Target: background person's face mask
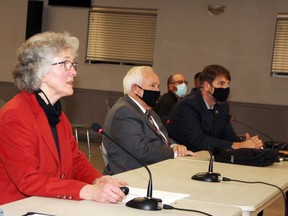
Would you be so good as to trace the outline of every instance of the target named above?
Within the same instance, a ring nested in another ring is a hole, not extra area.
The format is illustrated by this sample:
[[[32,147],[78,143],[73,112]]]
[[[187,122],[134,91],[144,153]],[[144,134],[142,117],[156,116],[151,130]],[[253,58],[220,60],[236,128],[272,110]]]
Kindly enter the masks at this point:
[[[186,95],[187,91],[187,85],[184,83],[180,84],[179,84],[176,86],[177,90],[175,92],[176,95],[180,97],[182,97]]]

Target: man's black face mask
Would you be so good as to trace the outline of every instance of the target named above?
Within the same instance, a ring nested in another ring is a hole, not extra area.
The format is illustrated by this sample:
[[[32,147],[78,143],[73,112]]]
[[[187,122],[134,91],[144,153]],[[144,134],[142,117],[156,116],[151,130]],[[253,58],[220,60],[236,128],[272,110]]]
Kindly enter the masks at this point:
[[[150,90],[143,89],[143,88],[137,85],[139,88],[143,90],[143,95],[141,98],[140,96],[136,94],[136,95],[144,101],[148,106],[152,107],[156,106],[157,103],[160,96],[160,91]]]
[[[227,100],[229,95],[230,89],[229,87],[225,88],[215,88],[214,86],[214,91],[212,95],[217,101],[224,102]]]

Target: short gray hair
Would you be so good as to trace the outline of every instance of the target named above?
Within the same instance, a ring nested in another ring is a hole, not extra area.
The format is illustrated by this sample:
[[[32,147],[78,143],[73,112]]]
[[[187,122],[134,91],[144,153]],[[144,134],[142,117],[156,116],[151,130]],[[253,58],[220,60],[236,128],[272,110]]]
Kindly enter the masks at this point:
[[[136,66],[138,67],[134,67],[129,70],[123,80],[123,90],[124,94],[127,94],[131,92],[131,88],[133,84],[141,85],[143,81],[144,76],[144,72],[148,70],[154,71],[152,67],[148,66]]]
[[[77,56],[78,52],[79,45],[79,41],[76,37],[72,36],[67,32],[60,33],[50,32],[43,32],[45,33],[40,33],[33,36],[20,46],[17,52],[17,61],[12,72],[15,84],[19,89],[29,92],[33,92],[39,88],[41,84],[41,81],[44,77],[49,71],[52,66],[52,61],[55,56],[66,49],[70,49],[75,57]]]

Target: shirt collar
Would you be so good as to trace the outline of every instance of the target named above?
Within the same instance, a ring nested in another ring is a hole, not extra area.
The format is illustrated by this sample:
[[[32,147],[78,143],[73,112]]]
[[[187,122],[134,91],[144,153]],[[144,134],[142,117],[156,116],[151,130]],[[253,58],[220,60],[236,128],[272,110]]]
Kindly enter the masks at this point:
[[[214,109],[214,106],[212,106],[210,107],[204,98],[205,97],[202,97],[206,105],[207,109]]]
[[[141,107],[141,104],[129,95],[128,95],[130,98],[131,99],[135,102],[137,106],[141,109],[144,114],[146,113],[146,111],[143,107],[142,105]]]

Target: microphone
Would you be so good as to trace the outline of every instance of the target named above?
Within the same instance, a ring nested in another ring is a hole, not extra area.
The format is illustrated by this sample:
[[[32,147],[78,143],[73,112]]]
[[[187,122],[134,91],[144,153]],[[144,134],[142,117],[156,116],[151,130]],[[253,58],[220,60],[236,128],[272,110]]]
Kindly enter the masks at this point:
[[[209,151],[210,156],[210,160],[208,170],[208,172],[201,172],[196,174],[191,177],[191,179],[200,181],[211,182],[220,182],[221,180],[221,174],[219,173],[214,173],[213,170],[213,157],[211,151]]]
[[[211,182],[220,182],[221,180],[221,174],[219,173],[214,173],[213,170],[213,156],[210,147],[209,148],[208,152],[209,150],[210,159],[208,168],[208,172],[201,172],[196,174],[191,177],[191,179],[200,181]],[[216,137],[215,133],[215,115],[218,115],[218,111],[216,107],[214,106],[215,107],[211,110],[212,112],[212,128],[211,135],[212,137]]]
[[[213,170],[213,156],[210,150],[209,149],[210,158],[208,170],[208,172],[201,172],[196,174],[191,177],[191,179],[200,181],[211,182],[220,182],[221,180],[221,174],[219,173],[214,173]]]
[[[245,127],[250,129],[263,136],[269,139],[269,142],[266,142],[265,143],[266,147],[268,145],[266,144],[270,142],[271,144],[269,145],[271,145],[271,149],[274,150],[277,145],[272,138],[268,135],[258,130],[257,129],[250,126],[234,118],[233,116],[229,115],[231,121],[235,122]]]
[[[152,195],[152,189],[153,191],[152,182],[152,175],[148,167],[131,153],[122,146],[117,142],[110,136],[104,132],[99,123],[92,123],[91,127],[93,131],[103,134],[105,136],[114,143],[125,152],[133,158],[146,169],[149,175],[149,180],[147,190],[147,196],[145,197],[141,197],[135,198],[131,200],[126,203],[126,206],[138,209],[145,210],[161,210],[162,208],[162,200],[158,198],[153,198]]]

